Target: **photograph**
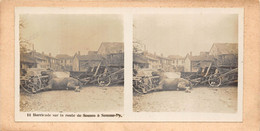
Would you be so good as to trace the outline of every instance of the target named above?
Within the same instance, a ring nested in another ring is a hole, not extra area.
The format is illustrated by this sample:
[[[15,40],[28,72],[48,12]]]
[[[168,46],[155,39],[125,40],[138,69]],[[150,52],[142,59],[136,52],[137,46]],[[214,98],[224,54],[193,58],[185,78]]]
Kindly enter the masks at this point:
[[[238,33],[238,14],[212,13],[201,12],[199,13],[154,14],[135,14],[133,17],[133,112],[176,112],[211,113],[237,113],[238,109],[238,55],[238,40],[239,42]]]
[[[243,9],[213,9],[205,8],[201,9],[175,8],[84,8],[36,8],[18,7],[15,14],[15,121],[20,122],[26,121],[39,122],[49,121],[66,122],[177,122],[181,121],[198,122],[224,121],[229,122],[242,122],[243,79]]]
[[[124,108],[124,35],[123,16],[119,14],[57,14],[52,14],[44,13],[40,14],[28,13],[19,13],[19,67],[20,81],[19,92],[19,111],[22,112],[123,112]]]

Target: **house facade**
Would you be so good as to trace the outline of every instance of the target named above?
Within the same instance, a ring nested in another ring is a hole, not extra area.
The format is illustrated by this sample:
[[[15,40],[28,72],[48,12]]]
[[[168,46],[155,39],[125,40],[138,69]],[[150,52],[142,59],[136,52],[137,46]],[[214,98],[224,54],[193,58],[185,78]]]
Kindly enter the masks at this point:
[[[233,68],[237,68],[238,66],[238,44],[236,43],[214,43],[211,48],[209,52],[201,52],[200,55],[196,56],[192,56],[192,54],[191,53],[186,55],[184,65],[184,71],[187,72],[196,72],[200,67],[202,68],[207,67],[211,64],[215,64],[213,65],[218,67]]]
[[[138,70],[144,68],[149,68],[149,64],[147,59],[143,54],[135,53],[133,55],[133,69]]]
[[[184,61],[184,72],[196,72],[201,68],[209,67],[210,65],[214,63],[214,57],[210,55],[204,55],[192,56],[191,54],[187,54]]]
[[[161,55],[162,56],[158,56],[158,58],[160,61],[160,69],[161,69],[168,72],[169,71],[173,71],[172,62],[172,60],[168,58],[164,57]]]
[[[29,52],[29,55],[35,60],[36,64],[36,68],[47,68],[45,69],[50,68],[50,64],[45,54],[44,53],[44,52],[41,53],[35,51],[37,50],[32,50],[34,51]]]
[[[99,64],[103,66],[110,66],[123,67],[124,65],[124,43],[122,42],[102,42],[98,50],[96,51],[90,51],[89,50],[88,55],[80,55],[80,52],[76,53],[74,56],[72,60],[72,70],[75,71],[87,71],[89,67],[94,67],[99,65]]]
[[[144,52],[144,55],[147,60],[148,66],[148,68],[152,69],[156,69],[154,70],[162,68],[161,63],[159,62],[161,62],[157,55],[154,53],[153,55],[152,53]]]
[[[172,63],[171,62],[172,67],[175,72],[183,72],[184,71],[185,59],[182,57],[178,55],[171,55],[167,57],[172,60],[171,61]]]
[[[166,57],[156,55],[156,53],[153,53],[153,54],[146,51],[145,51],[141,53],[134,53],[133,56],[134,69],[143,68],[147,68],[151,69],[156,70],[160,69],[166,71],[173,71],[172,60]]]
[[[215,57],[217,61],[216,60],[216,65],[220,67],[227,67],[234,68],[238,67],[238,44],[236,43],[214,43],[211,48],[209,54],[214,56]]]
[[[76,53],[74,57],[73,56],[72,65],[72,71],[87,71],[89,67],[93,67],[97,66],[102,62],[102,58],[101,56],[96,54],[90,55],[81,55]]]
[[[61,68],[60,61],[56,58],[51,56],[51,54],[47,55],[43,52],[41,53],[35,51],[37,50],[33,50],[27,53],[24,53],[20,54],[20,68],[23,70],[25,70],[29,68],[43,68],[47,69],[49,68],[55,70],[60,70]]]
[[[61,69],[64,71],[71,71],[72,69],[72,63],[73,57],[70,56],[65,54],[60,54],[55,57],[59,60],[61,67]]]

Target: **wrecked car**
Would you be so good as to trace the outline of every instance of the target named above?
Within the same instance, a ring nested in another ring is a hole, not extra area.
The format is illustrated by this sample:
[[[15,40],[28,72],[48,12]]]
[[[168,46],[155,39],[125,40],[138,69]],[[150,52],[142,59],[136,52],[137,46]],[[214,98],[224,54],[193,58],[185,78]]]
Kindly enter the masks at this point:
[[[31,93],[36,93],[41,91],[52,90],[71,90],[80,91],[81,84],[77,79],[70,77],[69,78],[69,73],[63,72],[55,72],[51,70],[49,70],[38,68],[29,68],[26,72],[24,76],[21,76],[20,81],[20,85],[26,92]]]
[[[160,81],[160,77],[157,71],[156,70],[146,69],[143,69],[139,70],[134,70],[133,77],[133,87],[134,91],[138,92],[139,93],[144,93],[144,94],[154,89],[158,86]]]
[[[185,92],[190,92],[192,86],[191,82],[185,79],[181,78],[180,79],[180,75],[174,72],[163,72],[155,70],[147,69],[142,69],[138,71],[134,71],[133,82],[133,88],[136,92],[145,94],[146,93],[153,91],[158,91],[177,90],[185,90]]]

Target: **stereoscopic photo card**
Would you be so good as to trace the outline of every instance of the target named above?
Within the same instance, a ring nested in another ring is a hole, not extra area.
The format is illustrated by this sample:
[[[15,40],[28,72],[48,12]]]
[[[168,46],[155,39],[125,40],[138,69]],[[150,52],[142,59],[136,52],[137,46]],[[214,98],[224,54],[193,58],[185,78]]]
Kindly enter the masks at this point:
[[[83,8],[17,7],[15,11],[15,121],[26,121],[39,122],[44,121],[111,122],[177,122],[181,121],[204,122],[242,122],[243,84],[243,18],[243,8],[125,8]]]

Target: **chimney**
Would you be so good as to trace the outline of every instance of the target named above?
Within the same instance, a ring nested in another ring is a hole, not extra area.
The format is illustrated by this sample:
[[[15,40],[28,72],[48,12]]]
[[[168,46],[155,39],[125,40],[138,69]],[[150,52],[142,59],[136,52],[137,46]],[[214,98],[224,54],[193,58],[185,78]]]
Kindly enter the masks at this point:
[[[51,56],[51,53],[49,53],[49,56]]]
[[[192,52],[190,52],[190,56],[192,56]]]
[[[44,52],[42,52],[42,55],[44,55]]]
[[[78,51],[78,55],[80,56],[80,51]]]
[[[161,57],[163,57],[163,53],[161,53]]]
[[[154,52],[154,56],[156,56],[156,52]]]

